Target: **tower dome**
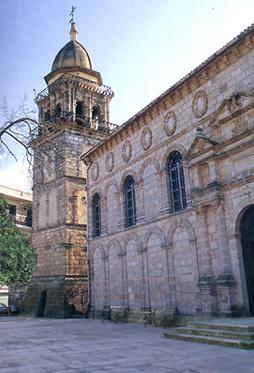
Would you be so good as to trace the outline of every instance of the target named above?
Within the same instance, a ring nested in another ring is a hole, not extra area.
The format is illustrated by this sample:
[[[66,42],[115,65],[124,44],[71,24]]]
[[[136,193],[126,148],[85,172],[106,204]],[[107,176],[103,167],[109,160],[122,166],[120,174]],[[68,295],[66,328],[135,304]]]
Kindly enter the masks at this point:
[[[71,23],[70,38],[71,40],[59,51],[54,60],[52,65],[51,72],[52,73],[60,69],[67,68],[81,68],[92,69],[92,65],[90,56],[86,50],[82,45],[82,44],[77,41],[77,33],[76,26],[74,22]]]

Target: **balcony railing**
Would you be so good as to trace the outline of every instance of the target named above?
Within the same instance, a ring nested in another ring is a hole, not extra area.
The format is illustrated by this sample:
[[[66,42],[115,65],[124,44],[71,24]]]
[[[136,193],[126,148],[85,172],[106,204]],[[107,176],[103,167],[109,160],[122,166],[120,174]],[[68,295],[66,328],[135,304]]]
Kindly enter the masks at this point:
[[[16,214],[18,215],[11,215],[11,216],[13,220],[16,225],[24,226],[28,227],[32,227],[32,219],[31,217],[27,217],[27,216]]]
[[[55,126],[64,125],[72,127],[73,126],[77,126],[80,128],[86,128],[98,132],[107,134],[111,133],[118,128],[118,125],[104,120],[104,119],[97,118],[93,119],[78,115],[74,116],[75,115],[71,112],[64,111],[54,115],[49,118],[42,119],[40,120],[41,124],[39,126],[38,134],[42,134],[45,130],[50,132],[53,131]]]

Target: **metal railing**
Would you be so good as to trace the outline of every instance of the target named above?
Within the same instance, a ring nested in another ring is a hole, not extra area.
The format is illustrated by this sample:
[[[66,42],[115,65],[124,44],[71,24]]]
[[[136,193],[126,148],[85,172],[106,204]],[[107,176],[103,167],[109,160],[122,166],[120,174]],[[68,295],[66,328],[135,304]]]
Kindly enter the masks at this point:
[[[99,118],[97,119],[88,118],[84,116],[76,115],[76,116],[71,112],[63,111],[62,113],[56,114],[52,116],[46,120],[42,120],[37,133],[41,134],[45,130],[53,131],[55,125],[78,126],[79,128],[83,127],[97,132],[109,134],[118,128],[118,125],[104,120]]]
[[[15,224],[17,225],[29,227],[32,227],[32,218],[27,216],[22,215],[18,215],[19,214],[15,215],[10,215]]]

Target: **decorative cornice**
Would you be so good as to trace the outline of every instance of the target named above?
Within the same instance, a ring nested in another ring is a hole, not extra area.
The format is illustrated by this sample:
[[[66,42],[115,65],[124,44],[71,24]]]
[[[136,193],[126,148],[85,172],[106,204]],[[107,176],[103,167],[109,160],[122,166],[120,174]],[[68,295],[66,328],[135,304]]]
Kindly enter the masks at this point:
[[[170,104],[167,105],[166,102],[175,103],[182,99],[185,95],[190,93],[201,87],[204,82],[212,78],[230,64],[234,63],[239,58],[253,48],[254,42],[254,37],[251,38],[254,32],[254,24],[253,24],[245,30],[231,41],[224,46],[188,74],[151,102],[112,133],[111,137],[118,136],[118,134],[123,132],[132,126],[134,131],[135,126],[139,125],[142,117],[145,123],[149,115],[153,116],[151,112],[156,106],[163,102],[164,106],[170,106]],[[96,145],[87,152],[88,157],[104,144],[102,142],[98,145]],[[110,140],[106,139],[103,141],[106,142]],[[244,48],[240,48],[240,46],[244,46]]]
[[[96,83],[87,79],[80,77],[75,76],[74,74],[68,73],[69,74],[65,74],[48,86],[37,95],[35,99],[36,104],[46,99],[56,91],[64,86],[69,86],[71,85],[76,87],[74,88],[78,88],[82,89],[107,96],[111,98],[114,96],[114,92],[112,91],[111,87],[104,85],[99,85]]]

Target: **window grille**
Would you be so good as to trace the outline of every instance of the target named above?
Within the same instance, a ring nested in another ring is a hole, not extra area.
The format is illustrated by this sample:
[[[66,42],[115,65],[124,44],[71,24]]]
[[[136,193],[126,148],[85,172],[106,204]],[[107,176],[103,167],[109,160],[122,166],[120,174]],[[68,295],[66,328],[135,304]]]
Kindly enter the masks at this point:
[[[127,227],[133,226],[136,225],[136,211],[135,190],[135,184],[134,180],[132,176],[128,176],[125,181],[124,186],[124,194],[125,214],[125,223]]]
[[[93,231],[93,236],[96,237],[100,236],[101,234],[101,204],[100,197],[98,193],[97,193],[93,196],[92,203],[92,213]]]
[[[182,155],[178,152],[174,152],[169,159],[168,166],[169,186],[170,192],[170,196],[172,207],[173,212],[179,211],[185,209],[187,205],[186,196],[184,174],[182,163]]]

